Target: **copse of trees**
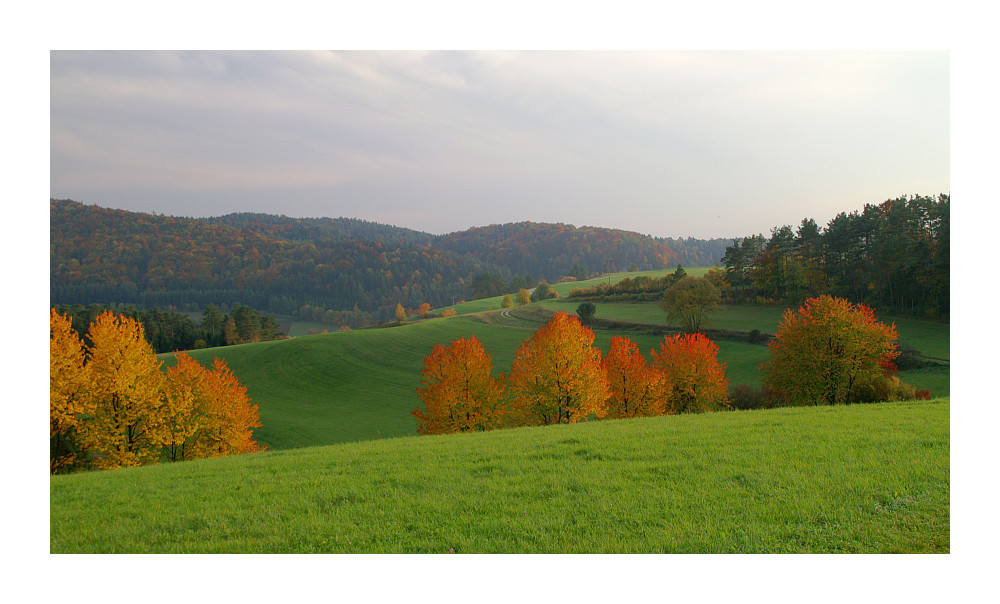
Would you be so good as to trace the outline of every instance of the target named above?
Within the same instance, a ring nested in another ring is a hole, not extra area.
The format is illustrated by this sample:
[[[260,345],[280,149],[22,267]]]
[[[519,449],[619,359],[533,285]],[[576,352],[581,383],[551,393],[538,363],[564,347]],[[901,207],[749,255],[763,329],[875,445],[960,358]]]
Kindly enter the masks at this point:
[[[106,311],[94,319],[86,334],[86,344],[73,329],[69,317],[50,310],[50,466],[53,473],[92,467],[106,469],[156,463],[162,459],[178,460],[257,451],[264,448],[252,440],[252,429],[260,426],[258,409],[246,396],[246,390],[223,362],[217,358],[209,371],[181,353],[177,364],[164,374],[138,320]]]
[[[443,433],[633,417],[808,404],[840,404],[930,397],[898,381],[892,361],[898,356],[895,327],[878,322],[871,308],[828,296],[807,300],[798,311],[787,310],[776,338],[769,343],[771,358],[761,366],[765,384],[760,390],[743,385],[730,392],[724,364],[718,361],[719,348],[700,332],[665,336],[648,363],[634,342],[623,336],[612,337],[607,356],[594,346],[594,333],[577,318],[561,311],[520,346],[510,373],[493,376],[491,359],[474,337],[453,342],[450,347],[435,346],[434,353],[426,358],[422,389],[417,390],[426,408],[413,410],[421,434]]]
[[[888,311],[923,315],[933,318],[948,315],[950,310],[950,195],[941,194],[936,197],[914,196],[891,199],[879,204],[866,204],[863,211],[837,214],[823,229],[811,218],[803,219],[795,231],[788,225],[772,228],[769,239],[760,234],[734,241],[726,249],[723,259],[730,287],[725,294],[727,302],[736,303],[798,303],[807,298],[828,294]]]
[[[716,361],[717,348],[701,335],[665,338],[658,353],[654,351],[654,362],[648,365],[634,342],[624,337],[613,338],[607,357],[593,345],[594,333],[573,316],[559,312],[519,347],[509,374],[494,375],[490,357],[474,337],[457,340],[449,346],[436,345],[433,353],[426,358],[421,387],[417,392],[424,406],[411,412],[418,421],[418,433],[427,434],[473,431],[520,426],[580,422],[605,418],[619,418],[726,409],[724,366]]]

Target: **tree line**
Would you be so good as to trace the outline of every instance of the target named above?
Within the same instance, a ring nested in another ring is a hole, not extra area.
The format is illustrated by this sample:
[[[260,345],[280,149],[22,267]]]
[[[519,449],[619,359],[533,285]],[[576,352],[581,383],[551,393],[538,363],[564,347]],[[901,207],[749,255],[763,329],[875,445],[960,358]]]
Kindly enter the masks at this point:
[[[476,337],[461,338],[446,346],[438,344],[425,359],[421,385],[416,392],[423,405],[412,411],[419,434],[441,434],[525,426],[769,406],[835,404],[929,398],[928,392],[918,392],[898,379],[893,361],[899,354],[895,326],[879,323],[870,307],[827,295],[807,300],[797,311],[787,310],[777,334],[769,343],[769,360],[761,366],[765,386],[756,392],[745,386],[730,394],[724,364],[718,361],[718,347],[699,332],[665,336],[658,349],[651,350],[649,363],[633,341],[623,336],[613,336],[606,356],[594,345],[594,333],[577,318],[560,311],[518,348],[510,371],[495,374],[491,357]]]
[[[211,303],[202,312],[202,318],[198,323],[185,314],[158,308],[142,309],[129,305],[113,305],[91,304],[57,305],[53,307],[57,313],[68,317],[74,330],[80,338],[86,339],[89,327],[98,316],[110,311],[135,320],[142,324],[145,338],[156,354],[170,352],[272,340],[283,337],[277,320],[273,317],[237,303],[229,312],[225,313]]]
[[[53,473],[93,468],[107,469],[259,451],[265,448],[253,440],[252,428],[260,427],[259,412],[246,395],[246,389],[222,360],[216,357],[209,370],[182,352],[177,355],[177,363],[164,372],[145,336],[141,321],[107,311],[94,318],[87,331],[85,341],[78,336],[68,316],[50,310],[50,468]]]
[[[949,316],[950,307],[950,195],[941,194],[936,197],[914,196],[891,199],[879,204],[866,204],[861,212],[839,213],[823,229],[812,219],[803,219],[795,231],[788,225],[773,228],[769,238],[759,235],[733,240],[722,258],[729,286],[724,293],[726,300],[735,303],[798,303],[807,298],[823,294],[829,294],[880,308],[884,311],[922,315],[933,318]]]

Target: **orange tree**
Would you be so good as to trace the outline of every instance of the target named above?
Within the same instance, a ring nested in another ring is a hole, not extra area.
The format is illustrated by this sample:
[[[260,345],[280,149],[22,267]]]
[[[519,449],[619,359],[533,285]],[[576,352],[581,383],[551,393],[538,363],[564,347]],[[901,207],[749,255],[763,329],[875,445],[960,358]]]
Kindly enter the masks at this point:
[[[258,406],[253,404],[246,394],[247,388],[241,384],[222,358],[215,357],[210,371],[205,370],[203,383],[204,397],[197,409],[200,415],[199,427],[193,438],[193,457],[214,457],[223,455],[262,452],[267,447],[254,441],[252,437],[252,429],[261,426]]]
[[[476,337],[469,337],[454,341],[448,346],[436,345],[431,355],[425,357],[422,384],[417,390],[418,396],[425,406],[411,411],[418,423],[418,434],[440,434],[493,429],[505,426],[506,415],[503,377],[492,377],[493,366],[491,357]]]
[[[539,329],[519,347],[509,376],[511,389],[511,407],[515,423],[522,425],[530,425],[579,422],[591,415],[599,419],[607,414],[607,403],[610,393],[607,375],[601,366],[601,351],[593,345],[594,333],[582,325],[577,317],[571,317],[565,312],[558,312],[547,324]]]
[[[728,380],[725,376],[724,367],[717,359],[719,348],[701,333],[666,336],[659,349],[652,351],[653,365],[663,377],[662,393],[667,413],[700,412],[728,408]]]
[[[611,339],[609,349],[601,364],[609,380],[610,394],[608,401],[608,419],[660,415],[665,412],[662,396],[663,377],[658,371],[646,363],[646,359],[639,351],[635,342],[623,336],[616,336]]]
[[[833,404],[854,402],[863,389],[869,389],[886,379],[887,374],[894,369],[892,362],[899,354],[896,343],[898,336],[894,325],[886,325],[876,319],[873,309],[863,304],[853,304],[843,299],[824,295],[806,300],[798,311],[786,310],[776,335],[769,345],[770,359],[761,365],[765,384],[782,391],[789,401],[795,404]]]

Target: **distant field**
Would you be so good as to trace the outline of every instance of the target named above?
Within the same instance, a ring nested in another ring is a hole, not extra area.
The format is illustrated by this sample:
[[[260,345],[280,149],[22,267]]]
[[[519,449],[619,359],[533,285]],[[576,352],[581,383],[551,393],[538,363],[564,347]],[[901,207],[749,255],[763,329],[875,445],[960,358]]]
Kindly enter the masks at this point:
[[[674,416],[434,437],[401,438],[55,477],[50,480],[50,552],[55,553],[677,553],[946,553],[950,551],[949,401],[945,400]]]

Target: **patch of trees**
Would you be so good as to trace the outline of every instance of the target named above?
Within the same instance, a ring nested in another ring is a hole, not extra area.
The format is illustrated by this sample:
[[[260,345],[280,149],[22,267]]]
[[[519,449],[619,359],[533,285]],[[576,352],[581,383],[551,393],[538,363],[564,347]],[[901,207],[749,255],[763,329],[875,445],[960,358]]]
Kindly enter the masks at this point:
[[[223,313],[211,303],[203,310],[201,322],[195,322],[188,315],[156,308],[140,309],[133,306],[92,304],[86,305],[54,305],[55,312],[69,317],[72,327],[79,337],[86,338],[88,329],[97,317],[110,310],[142,323],[144,335],[156,354],[160,353],[280,339],[279,325],[274,317],[238,304],[228,313]]]
[[[644,275],[633,277],[626,277],[614,284],[599,284],[595,286],[582,288],[572,288],[568,297],[596,301],[627,301],[631,302],[648,301],[660,301],[665,292],[681,280],[688,276],[682,265],[678,265],[673,273],[657,278]],[[719,266],[708,271],[704,278],[711,282],[717,289],[725,286],[725,274]]]
[[[798,303],[809,297],[827,294],[878,307],[884,311],[925,315],[932,318],[948,316],[950,309],[950,195],[942,194],[936,197],[914,196],[891,199],[879,204],[866,204],[863,211],[837,214],[823,229],[813,219],[803,219],[796,231],[787,225],[773,228],[769,238],[759,235],[733,241],[723,257],[729,287],[724,294],[728,303]]]
[[[87,330],[85,343],[74,330],[69,317],[50,310],[50,466],[52,473],[92,468],[106,469],[259,451],[265,448],[252,439],[252,429],[260,426],[258,408],[246,397],[246,389],[222,360],[216,358],[210,370],[180,352],[175,365],[164,372],[144,334],[141,321],[107,311],[96,317]]]
[[[718,347],[699,332],[666,336],[647,361],[633,341],[620,335],[612,338],[607,355],[593,345],[595,334],[577,318],[561,311],[520,346],[509,373],[494,374],[491,357],[474,337],[455,341],[449,346],[437,345],[426,359],[419,396],[424,406],[411,412],[417,420],[419,434],[437,434],[616,418],[792,405],[844,404],[930,397],[929,391],[918,392],[898,379],[893,361],[899,355],[895,327],[879,323],[870,307],[827,296],[807,300],[797,313],[789,309],[769,347],[770,359],[761,366],[765,384],[759,391],[744,385],[729,392],[724,364],[718,362]]]
[[[508,282],[500,272],[487,272],[475,276],[471,283],[472,294],[471,299],[475,300],[503,295],[503,294],[514,293],[521,289],[531,289],[537,286],[538,280],[529,275],[514,275]]]
[[[518,348],[510,372],[493,375],[492,359],[475,337],[463,338],[448,346],[436,345],[432,354],[425,358],[425,368],[418,394],[424,406],[412,411],[420,434],[438,434],[532,425],[579,422],[600,419],[701,411],[725,408],[728,383],[723,365],[717,362],[718,347],[700,334],[682,334],[665,338],[648,366],[632,341],[620,336],[613,339],[607,356],[593,345],[594,333],[576,318],[560,311]]]
[[[676,262],[691,267],[711,266],[720,262],[731,239],[717,238],[705,240],[688,237],[689,238],[665,238],[661,239],[676,255]]]

